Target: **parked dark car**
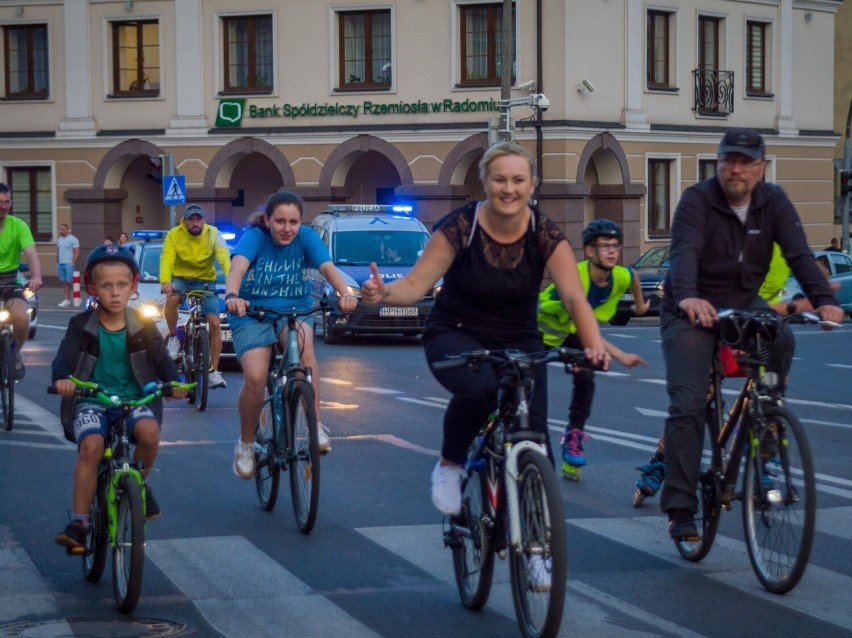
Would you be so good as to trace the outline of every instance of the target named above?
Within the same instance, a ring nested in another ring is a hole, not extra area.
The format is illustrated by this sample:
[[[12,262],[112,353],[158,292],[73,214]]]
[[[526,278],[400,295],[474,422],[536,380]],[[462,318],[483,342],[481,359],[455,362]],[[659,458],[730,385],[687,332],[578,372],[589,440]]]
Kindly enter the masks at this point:
[[[649,302],[650,307],[643,317],[659,317],[660,304],[663,293],[663,284],[669,265],[670,244],[652,247],[644,253],[635,263],[630,266],[639,276],[644,298]],[[636,316],[633,310],[634,299],[632,291],[623,295],[618,304],[616,314],[609,322],[614,325],[626,325],[630,319]]]

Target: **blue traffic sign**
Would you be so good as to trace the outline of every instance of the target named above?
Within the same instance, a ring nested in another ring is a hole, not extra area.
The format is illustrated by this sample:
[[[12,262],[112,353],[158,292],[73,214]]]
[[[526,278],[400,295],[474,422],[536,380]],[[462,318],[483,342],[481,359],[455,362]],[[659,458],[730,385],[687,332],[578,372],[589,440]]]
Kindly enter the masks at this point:
[[[163,190],[163,201],[165,205],[185,204],[186,200],[186,189],[185,176],[181,175],[165,175],[162,182]]]

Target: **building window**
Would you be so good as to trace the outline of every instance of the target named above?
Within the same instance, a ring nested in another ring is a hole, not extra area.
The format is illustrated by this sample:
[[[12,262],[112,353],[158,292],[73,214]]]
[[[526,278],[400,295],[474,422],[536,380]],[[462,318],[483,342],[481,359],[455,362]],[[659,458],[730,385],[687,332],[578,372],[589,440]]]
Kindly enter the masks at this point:
[[[767,76],[767,49],[769,29],[769,25],[765,23],[749,21],[747,25],[746,60],[746,93],[750,95],[769,95]]]
[[[49,94],[49,80],[47,26],[43,25],[29,25],[25,26],[4,26],[4,56],[5,66],[4,70],[6,93],[6,98],[47,98]]]
[[[671,88],[670,74],[671,61],[670,40],[670,24],[673,14],[660,11],[649,11],[647,15],[647,75],[649,88]]]
[[[13,198],[13,209],[15,216],[23,220],[29,225],[35,241],[52,241],[53,231],[51,169],[46,167],[7,167],[6,171]]]
[[[711,159],[700,159],[698,163],[698,177],[697,181],[704,181],[711,178],[716,175],[717,158]]]
[[[460,5],[461,59],[461,73],[460,86],[487,86],[500,85],[502,77],[502,4]],[[514,3],[512,9],[511,39],[512,83],[516,82],[515,73],[516,48],[515,19],[516,11]]]
[[[124,96],[155,96],[159,94],[160,82],[160,63],[159,26],[157,21],[130,21],[112,23],[113,94]]]
[[[223,17],[224,51],[224,65],[225,73],[224,92],[239,93],[255,92],[260,93],[272,92],[273,86],[273,33],[271,16]]]
[[[671,225],[671,193],[673,160],[665,159],[648,159],[648,188],[647,225],[649,238],[657,238],[670,235]]]
[[[339,67],[340,71],[339,88],[346,89],[362,89],[389,88],[391,83],[391,19],[389,10],[345,12],[339,14]]]

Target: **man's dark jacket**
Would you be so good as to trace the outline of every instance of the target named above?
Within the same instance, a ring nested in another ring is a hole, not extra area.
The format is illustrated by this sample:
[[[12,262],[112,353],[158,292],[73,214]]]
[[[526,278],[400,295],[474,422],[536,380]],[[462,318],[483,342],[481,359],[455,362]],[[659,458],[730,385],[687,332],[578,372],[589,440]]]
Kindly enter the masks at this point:
[[[747,308],[753,303],[769,269],[774,242],[778,243],[789,266],[814,307],[838,304],[808,245],[799,217],[792,203],[779,186],[761,181],[753,189],[745,226],[728,205],[717,176],[686,189],[679,201],[672,224],[670,266],[664,285],[663,308],[677,314],[677,304],[684,299],[697,297],[708,301],[717,308]]]
[[[138,384],[143,388],[150,382],[179,380],[179,371],[167,351],[162,336],[153,321],[142,318],[135,310],[128,308],[126,312],[126,340],[131,369]],[[99,326],[99,310],[94,308],[73,316],[52,365],[52,380],[65,379],[72,375],[82,380],[90,380],[98,359],[100,349],[98,336]],[[62,399],[61,419],[67,438],[73,417],[75,401],[71,399]],[[162,421],[162,400],[158,399],[150,404],[158,420]]]

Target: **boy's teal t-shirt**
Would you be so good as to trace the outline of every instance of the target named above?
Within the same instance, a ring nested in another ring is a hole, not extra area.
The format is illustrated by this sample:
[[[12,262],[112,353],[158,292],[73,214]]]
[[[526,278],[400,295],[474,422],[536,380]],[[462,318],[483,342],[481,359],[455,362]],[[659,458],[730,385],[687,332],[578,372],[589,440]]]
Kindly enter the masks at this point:
[[[99,324],[99,339],[100,353],[91,378],[101,386],[106,394],[119,396],[123,399],[132,399],[139,398],[142,394],[142,389],[135,379],[132,370],[127,350],[126,337],[126,330],[110,331]]]

